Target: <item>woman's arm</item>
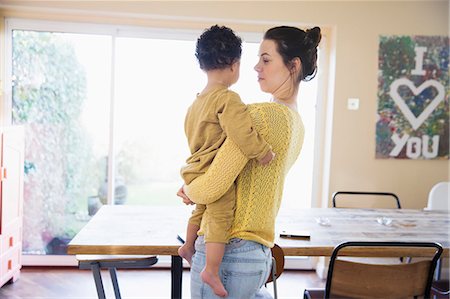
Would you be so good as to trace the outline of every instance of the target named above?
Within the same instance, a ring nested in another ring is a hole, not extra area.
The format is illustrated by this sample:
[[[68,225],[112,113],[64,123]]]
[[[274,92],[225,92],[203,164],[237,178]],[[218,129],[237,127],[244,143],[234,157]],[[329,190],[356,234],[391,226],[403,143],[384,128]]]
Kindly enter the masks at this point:
[[[193,180],[189,185],[184,185],[184,192],[192,201],[198,204],[208,204],[214,202],[224,195],[234,182],[239,174],[247,163],[248,159],[234,142],[229,138],[227,138],[222,145],[212,163],[206,173]]]

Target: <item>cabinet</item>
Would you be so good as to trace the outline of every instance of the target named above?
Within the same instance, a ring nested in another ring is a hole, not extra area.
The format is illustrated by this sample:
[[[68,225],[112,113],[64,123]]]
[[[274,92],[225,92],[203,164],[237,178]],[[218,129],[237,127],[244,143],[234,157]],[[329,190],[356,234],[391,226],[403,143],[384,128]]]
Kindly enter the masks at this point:
[[[19,126],[12,126],[8,127],[0,127],[0,228],[0,287],[9,281],[15,282],[19,277],[21,266],[23,207],[23,188],[24,166],[24,134],[23,127]]]

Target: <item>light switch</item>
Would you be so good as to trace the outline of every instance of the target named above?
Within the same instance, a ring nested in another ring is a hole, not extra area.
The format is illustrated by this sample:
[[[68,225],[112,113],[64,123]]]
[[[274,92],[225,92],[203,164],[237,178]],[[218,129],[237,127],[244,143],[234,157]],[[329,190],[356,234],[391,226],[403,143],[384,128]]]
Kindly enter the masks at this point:
[[[347,109],[350,110],[358,110],[359,108],[359,98],[348,98],[347,105]]]

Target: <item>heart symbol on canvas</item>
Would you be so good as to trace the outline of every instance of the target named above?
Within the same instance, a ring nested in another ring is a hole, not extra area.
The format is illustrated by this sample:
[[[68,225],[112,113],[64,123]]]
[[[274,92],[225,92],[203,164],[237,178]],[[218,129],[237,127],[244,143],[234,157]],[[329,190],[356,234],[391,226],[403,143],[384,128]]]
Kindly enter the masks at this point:
[[[428,80],[424,82],[418,87],[415,86],[411,80],[405,78],[401,78],[396,80],[391,84],[390,89],[390,95],[394,101],[400,109],[405,117],[409,122],[414,130],[417,130],[444,98],[444,92],[445,94],[444,86],[439,82],[435,80]],[[431,87],[435,87],[438,92],[436,96],[427,107],[423,110],[421,114],[417,117],[413,114],[403,99],[398,92],[399,87],[403,85],[407,86],[412,91],[415,96],[419,95],[422,92],[427,88]]]

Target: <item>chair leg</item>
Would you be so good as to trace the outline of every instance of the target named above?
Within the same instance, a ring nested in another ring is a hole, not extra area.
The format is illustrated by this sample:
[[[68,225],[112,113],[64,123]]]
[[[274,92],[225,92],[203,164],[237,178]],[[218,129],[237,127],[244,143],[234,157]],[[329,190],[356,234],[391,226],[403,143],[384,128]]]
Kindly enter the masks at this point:
[[[308,291],[306,290],[304,291],[304,295],[303,299],[311,299],[311,297]]]
[[[117,278],[116,268],[112,267],[108,269],[109,270],[111,278],[116,299],[121,299],[120,291]]]
[[[271,273],[273,281],[274,291],[274,299],[278,299],[277,292],[276,275],[276,262],[275,258],[272,257],[272,269]]]
[[[436,280],[440,280],[441,276],[441,272],[442,262],[441,258],[439,258],[436,265],[434,279]]]
[[[99,299],[106,299],[105,293],[102,280],[101,275],[100,267],[98,263],[93,263],[92,266],[92,270],[96,287],[97,292],[98,296]]]

